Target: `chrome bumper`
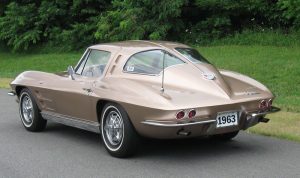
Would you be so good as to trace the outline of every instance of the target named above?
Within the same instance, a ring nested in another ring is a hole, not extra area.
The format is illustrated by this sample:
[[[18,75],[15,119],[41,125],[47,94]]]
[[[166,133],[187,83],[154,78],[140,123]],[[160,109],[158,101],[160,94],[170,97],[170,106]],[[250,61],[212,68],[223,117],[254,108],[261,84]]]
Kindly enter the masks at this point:
[[[162,121],[148,120],[147,120],[140,123],[153,126],[168,127],[178,127],[195,125],[208,124],[216,122],[216,120],[212,120],[196,121],[192,121],[185,123],[178,123]]]
[[[151,126],[166,127],[179,127],[195,125],[211,124],[216,122],[216,120],[215,119],[211,119],[208,116],[206,117],[201,118],[201,121],[193,121],[185,122],[167,121],[151,120],[147,120],[140,122],[143,124]],[[275,113],[276,112],[280,111],[280,108],[274,107],[273,106],[270,110],[262,112],[253,112],[247,113],[249,112],[244,112],[244,113],[246,116],[246,122],[244,128],[245,129],[254,125],[258,123],[259,122],[264,122],[260,119],[262,118],[267,114]]]
[[[261,112],[255,112],[249,113],[246,115],[253,117],[266,116],[264,115],[269,114],[277,112],[281,110],[280,108],[272,106],[270,110],[265,111]]]
[[[259,122],[263,122],[266,123],[270,120],[266,118],[265,119],[265,115],[273,113],[280,111],[280,108],[279,108],[272,106],[270,110],[265,111],[261,112],[252,112],[246,113],[246,121],[243,127],[243,129],[246,129],[255,125],[259,123]]]

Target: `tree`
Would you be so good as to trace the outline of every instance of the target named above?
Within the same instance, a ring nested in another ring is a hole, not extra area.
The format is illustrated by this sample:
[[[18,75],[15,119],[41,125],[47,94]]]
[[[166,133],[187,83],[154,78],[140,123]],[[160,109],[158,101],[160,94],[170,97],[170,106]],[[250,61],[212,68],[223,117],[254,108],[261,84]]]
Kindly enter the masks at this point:
[[[181,16],[181,10],[182,6],[186,3],[186,0],[166,0],[162,1],[152,0],[114,0],[112,3],[112,9],[102,16],[100,18],[97,31],[95,35],[96,39],[103,41],[114,41],[132,39],[149,39],[153,40],[164,39],[170,34],[178,31],[183,28],[183,24],[179,17]]]

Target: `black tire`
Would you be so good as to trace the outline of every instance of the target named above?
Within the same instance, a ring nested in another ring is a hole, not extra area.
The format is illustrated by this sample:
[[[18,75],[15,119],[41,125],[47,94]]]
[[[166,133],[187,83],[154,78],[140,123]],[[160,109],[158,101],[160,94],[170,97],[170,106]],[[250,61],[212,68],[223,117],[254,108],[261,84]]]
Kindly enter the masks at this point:
[[[139,142],[139,137],[132,124],[126,112],[120,105],[112,103],[108,103],[104,106],[101,118],[101,136],[104,143],[105,148],[112,156],[121,158],[131,156],[136,152]],[[120,133],[122,133],[122,138],[116,136],[116,135],[120,136]],[[113,140],[114,137],[117,140]],[[113,120],[113,122],[109,122]],[[114,123],[111,125],[109,124]],[[111,118],[116,118],[114,119]]]
[[[211,137],[215,140],[224,141],[229,141],[238,135],[239,131],[236,131],[227,133],[222,134],[214,135]]]
[[[29,131],[35,132],[42,131],[46,128],[47,120],[43,119],[40,113],[39,109],[33,96],[29,89],[25,88],[20,92],[19,103],[19,112],[22,123],[25,128]],[[24,103],[27,101],[28,101],[32,103],[30,104],[32,109],[32,113],[29,115],[25,113],[29,113],[31,110],[29,109],[23,108],[23,105],[27,105]]]

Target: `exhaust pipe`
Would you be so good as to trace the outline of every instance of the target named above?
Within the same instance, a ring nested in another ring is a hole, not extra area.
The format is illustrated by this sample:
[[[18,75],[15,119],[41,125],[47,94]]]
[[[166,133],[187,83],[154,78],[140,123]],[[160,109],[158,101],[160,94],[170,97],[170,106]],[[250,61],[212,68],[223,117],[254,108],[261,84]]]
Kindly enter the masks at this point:
[[[178,130],[177,135],[184,136],[188,136],[192,133],[190,131],[186,131],[182,128],[183,129]]]
[[[261,118],[259,121],[259,122],[268,123],[270,119],[266,118]]]
[[[7,93],[9,96],[15,96],[16,94],[12,91]]]

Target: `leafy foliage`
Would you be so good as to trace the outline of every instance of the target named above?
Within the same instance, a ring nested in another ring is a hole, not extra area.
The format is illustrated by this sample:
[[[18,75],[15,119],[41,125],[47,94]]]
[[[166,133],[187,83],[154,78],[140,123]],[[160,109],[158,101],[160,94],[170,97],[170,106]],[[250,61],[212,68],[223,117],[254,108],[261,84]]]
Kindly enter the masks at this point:
[[[12,46],[14,50],[23,49],[28,49],[28,47],[45,42],[49,42],[54,45],[63,44],[73,49],[79,47],[78,44],[85,44],[93,42],[93,32],[95,32],[97,23],[94,16],[97,16],[101,10],[105,9],[107,4],[106,0],[74,0],[73,2],[67,1],[59,1],[43,0],[41,1],[26,0],[22,1],[10,2],[6,7],[4,14],[0,19],[0,40],[6,41],[8,46]]]
[[[100,18],[98,25],[98,29],[95,35],[97,39],[104,41],[113,41],[131,39],[150,39],[152,40],[165,39],[169,33],[177,31],[182,27],[182,21],[175,18],[180,17],[181,13],[181,7],[185,4],[185,0],[170,0],[162,1],[140,0],[114,0],[112,3],[113,8]]]
[[[160,1],[156,0],[75,0],[71,1],[63,0],[17,0],[4,0],[0,2],[0,44],[5,44],[15,50],[27,49],[31,47],[46,44],[52,46],[63,46],[62,50],[69,50],[81,48],[92,43],[133,39],[168,40],[181,41],[191,43],[208,44],[212,41],[230,36],[236,36],[235,34],[245,31],[280,31],[284,33],[288,33],[298,31],[300,27],[300,0],[235,0],[231,1],[221,0],[164,0]]]
[[[37,43],[40,39],[42,32],[39,28],[39,26],[35,26],[35,23],[37,20],[35,5],[33,4],[28,4],[26,7],[18,5],[18,4],[13,2],[8,5],[4,16],[0,18],[0,30],[1,28],[0,39],[3,40],[7,40],[7,44],[13,46],[14,49],[22,48],[27,49],[29,45]],[[22,15],[26,13],[26,16]]]
[[[293,25],[296,29],[300,29],[300,1],[298,0],[282,0],[278,2],[279,9],[280,8],[283,12],[283,17],[292,23]]]

